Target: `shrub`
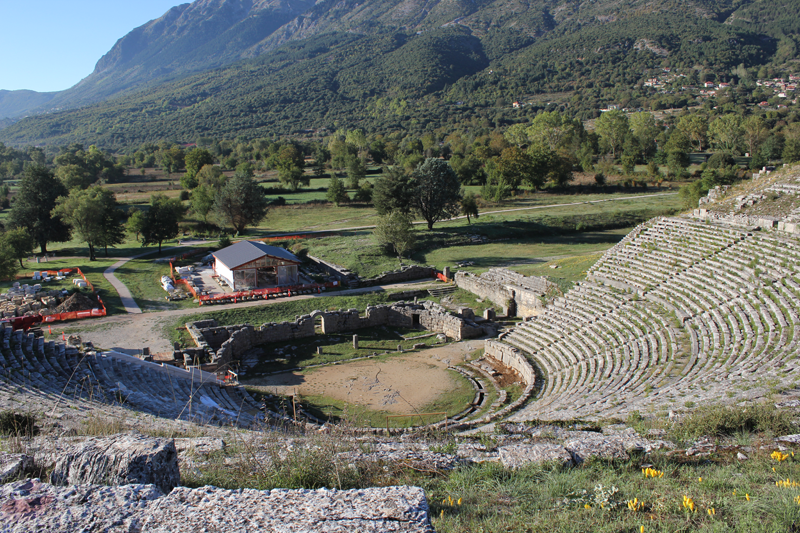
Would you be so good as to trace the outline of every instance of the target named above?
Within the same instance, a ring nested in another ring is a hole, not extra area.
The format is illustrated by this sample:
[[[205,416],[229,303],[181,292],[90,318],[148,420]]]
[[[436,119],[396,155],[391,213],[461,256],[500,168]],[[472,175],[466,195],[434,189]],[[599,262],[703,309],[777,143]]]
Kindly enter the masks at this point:
[[[777,435],[791,433],[794,429],[791,414],[785,411],[778,410],[769,404],[755,404],[744,407],[719,405],[699,409],[693,412],[677,424],[673,429],[676,439],[691,440],[701,436],[724,437],[746,432],[767,433]]]
[[[31,414],[22,414],[7,410],[0,412],[0,434],[12,436],[33,436],[38,434],[38,428],[35,424],[35,415]]]
[[[179,199],[182,201],[186,201],[190,199],[190,195],[189,191],[185,190],[183,190],[180,192]]]
[[[219,240],[219,244],[220,248],[224,248],[229,246],[231,245],[231,241],[230,236],[226,235],[223,235]]]

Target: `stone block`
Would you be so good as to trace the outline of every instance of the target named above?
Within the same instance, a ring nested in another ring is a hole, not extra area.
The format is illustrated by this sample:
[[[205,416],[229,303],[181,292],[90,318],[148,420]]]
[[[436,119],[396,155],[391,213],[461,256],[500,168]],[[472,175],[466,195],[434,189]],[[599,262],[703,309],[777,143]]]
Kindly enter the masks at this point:
[[[516,444],[502,447],[498,449],[501,462],[507,468],[519,468],[531,463],[536,463],[555,462],[566,465],[573,463],[573,458],[569,451],[562,446],[556,444],[538,443],[533,444]]]
[[[172,439],[155,438],[133,433],[100,438],[92,438],[80,443],[71,444],[57,450],[54,470],[49,477],[52,484],[59,485],[104,484],[108,485],[151,484],[167,494],[180,483],[180,476],[175,445]]]

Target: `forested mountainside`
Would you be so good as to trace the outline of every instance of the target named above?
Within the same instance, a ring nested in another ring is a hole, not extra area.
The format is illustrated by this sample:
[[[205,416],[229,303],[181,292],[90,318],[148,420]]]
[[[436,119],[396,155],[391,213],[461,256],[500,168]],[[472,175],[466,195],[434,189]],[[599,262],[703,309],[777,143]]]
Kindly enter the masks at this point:
[[[83,91],[87,101],[123,89],[124,95],[81,108],[29,117],[0,132],[0,141],[12,144],[84,142],[116,148],[162,139],[190,140],[205,134],[218,137],[288,135],[320,129],[361,128],[370,131],[401,129],[423,131],[474,120],[493,125],[510,123],[555,105],[580,118],[590,118],[607,105],[654,109],[695,103],[683,89],[708,80],[732,83],[732,99],[751,94],[756,76],[797,70],[797,43],[800,18],[788,1],[747,0],[597,1],[590,2],[482,0],[462,1],[381,0],[366,2],[321,0],[312,6],[304,1],[201,0],[171,9],[165,16],[131,32],[101,59],[94,74],[70,91]],[[670,86],[656,90],[644,81],[666,70],[674,75]],[[189,75],[207,65],[218,68]],[[515,100],[524,104],[512,110]]]

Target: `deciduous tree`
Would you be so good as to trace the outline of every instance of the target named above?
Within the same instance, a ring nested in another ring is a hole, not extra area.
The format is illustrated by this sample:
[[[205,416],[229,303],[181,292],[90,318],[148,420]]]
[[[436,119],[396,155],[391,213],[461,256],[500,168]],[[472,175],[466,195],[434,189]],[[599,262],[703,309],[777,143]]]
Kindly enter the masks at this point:
[[[395,211],[380,217],[373,232],[374,237],[379,244],[390,246],[398,256],[401,261],[403,256],[412,249],[416,241],[415,233],[410,216],[399,211]]]
[[[417,168],[412,175],[414,186],[413,204],[417,212],[426,220],[428,229],[432,229],[435,222],[455,216],[459,213],[461,196],[459,180],[455,172],[446,161],[433,158],[428,158],[421,164]]]
[[[268,201],[264,194],[263,190],[254,179],[239,175],[232,178],[220,189],[215,198],[214,209],[216,216],[222,223],[231,227],[238,233],[243,232],[247,226],[254,225],[261,221],[266,215],[268,207]]]
[[[340,179],[334,174],[330,181],[326,196],[327,200],[339,207],[341,203],[348,201],[349,197],[344,185]]]
[[[88,246],[90,260],[96,260],[95,247],[113,245],[122,241],[121,223],[114,194],[108,189],[96,185],[84,190],[73,189],[68,196],[59,198],[53,211],[54,215],[59,216],[73,228],[76,233]]]
[[[184,208],[181,202],[177,199],[171,199],[162,194],[155,194],[151,196],[151,203],[149,208],[144,217],[144,223],[141,230],[143,245],[157,244],[160,253],[163,241],[174,238],[178,235],[179,229],[179,225],[184,213]]]
[[[2,242],[8,246],[13,258],[19,261],[20,268],[24,267],[22,260],[26,258],[34,251],[34,243],[30,236],[25,228],[16,228],[6,231],[2,236]]]

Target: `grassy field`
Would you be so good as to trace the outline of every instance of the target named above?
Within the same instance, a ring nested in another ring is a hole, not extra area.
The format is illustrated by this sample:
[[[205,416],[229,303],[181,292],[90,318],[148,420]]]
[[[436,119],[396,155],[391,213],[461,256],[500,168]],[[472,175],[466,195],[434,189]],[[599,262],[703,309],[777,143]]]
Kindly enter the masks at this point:
[[[217,249],[211,244],[181,248],[177,250],[166,250],[159,254],[155,252],[144,257],[130,260],[114,272],[117,278],[124,283],[131,292],[138,306],[145,312],[192,308],[197,306],[191,297],[185,300],[169,301],[165,299],[166,293],[160,284],[160,278],[170,273],[169,263],[156,263],[154,259],[174,257],[178,253],[184,254],[193,251],[202,252],[196,256],[174,262],[175,267],[195,264],[208,250]]]
[[[374,353],[396,352],[398,346],[402,346],[405,353],[411,351],[414,344],[424,344],[428,347],[438,341],[435,335],[424,338],[407,340],[403,338],[425,335],[431,332],[406,328],[367,328],[348,333],[327,335],[319,333],[313,337],[291,341],[291,346],[297,348],[286,355],[287,342],[261,345],[266,360],[248,372],[248,377],[256,377],[263,374],[296,368],[305,368],[315,365],[337,363],[368,356]],[[353,348],[352,336],[355,332],[359,337],[359,348]],[[317,347],[323,348],[323,354],[317,354]],[[267,362],[277,357],[279,361]]]

